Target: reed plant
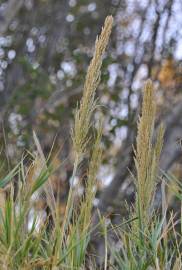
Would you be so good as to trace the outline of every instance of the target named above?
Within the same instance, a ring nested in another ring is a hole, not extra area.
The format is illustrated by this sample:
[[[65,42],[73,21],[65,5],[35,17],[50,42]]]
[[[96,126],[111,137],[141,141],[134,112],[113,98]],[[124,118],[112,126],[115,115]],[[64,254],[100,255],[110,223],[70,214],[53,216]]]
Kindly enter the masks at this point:
[[[141,225],[148,223],[150,216],[151,218],[152,208],[151,204],[155,193],[155,189],[157,182],[157,176],[159,161],[163,143],[163,139],[164,129],[162,125],[159,128],[158,135],[157,133],[156,143],[152,143],[154,136],[154,126],[155,120],[156,106],[155,91],[153,87],[152,83],[149,79],[144,87],[143,96],[142,112],[138,122],[138,132],[136,140],[135,160],[136,172],[136,179],[135,183],[137,192],[136,193],[136,213],[138,217],[140,224],[140,228],[143,229]]]
[[[112,247],[111,253],[115,260],[115,269],[130,270],[145,270],[154,269],[156,270],[181,269],[182,265],[181,253],[182,249],[181,229],[177,229],[177,225],[181,224],[181,211],[177,218],[171,211],[167,221],[166,214],[169,210],[167,204],[162,204],[164,194],[161,192],[161,207],[166,207],[160,211],[160,204],[157,210],[154,207],[154,201],[156,194],[156,186],[161,184],[163,187],[165,177],[171,190],[169,183],[173,182],[173,194],[181,201],[182,198],[180,194],[182,190],[181,182],[172,175],[168,173],[161,171],[159,167],[160,155],[162,150],[164,133],[164,128],[162,124],[159,127],[157,133],[154,128],[155,124],[156,103],[155,90],[150,80],[148,80],[144,87],[142,108],[141,115],[138,122],[138,131],[136,141],[136,146],[134,158],[136,169],[136,177],[133,176],[136,189],[136,199],[133,211],[130,218],[127,223],[128,226],[121,226],[121,230],[115,231],[121,244],[118,252]],[[162,181],[159,180],[162,174]]]
[[[71,135],[73,143],[74,155],[74,163],[70,189],[63,222],[61,222],[57,203],[54,197],[51,180],[51,175],[53,171],[53,166],[50,160],[45,158],[38,138],[34,131],[33,136],[37,152],[36,156],[31,154],[31,159],[33,159],[28,169],[24,164],[24,157],[20,162],[8,175],[0,180],[0,187],[2,188],[1,197],[0,222],[0,269],[12,270],[37,269],[85,269],[86,253],[90,235],[91,214],[93,202],[95,196],[96,178],[102,154],[101,145],[100,141],[102,136],[102,123],[101,118],[96,124],[94,114],[99,103],[95,96],[96,90],[99,83],[103,56],[109,40],[113,22],[112,16],[108,16],[105,21],[104,26],[99,37],[97,37],[93,57],[87,71],[83,92],[83,96],[75,112],[75,117],[74,124]],[[88,153],[90,154],[87,175],[87,182],[84,195],[80,199],[79,206],[75,208],[74,201],[74,191],[73,182],[81,162]],[[45,210],[41,213],[37,213],[34,208],[34,203],[38,196],[44,195],[49,212],[49,216],[45,216]],[[18,194],[15,194],[15,187],[13,183],[13,178],[17,178]],[[9,183],[10,187],[5,199],[3,190]],[[51,226],[49,224],[51,215],[52,219]],[[90,141],[92,137],[92,147],[90,147]],[[89,264],[94,266],[94,260]]]

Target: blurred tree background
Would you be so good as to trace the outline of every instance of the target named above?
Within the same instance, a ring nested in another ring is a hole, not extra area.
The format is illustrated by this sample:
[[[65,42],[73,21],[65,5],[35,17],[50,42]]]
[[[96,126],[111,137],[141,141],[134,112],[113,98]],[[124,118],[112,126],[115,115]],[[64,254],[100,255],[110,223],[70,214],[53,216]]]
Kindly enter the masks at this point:
[[[64,203],[69,186],[69,180],[72,170],[72,151],[70,135],[70,129],[73,122],[74,110],[81,95],[86,71],[92,55],[96,35],[98,34],[106,16],[111,13],[114,18],[114,28],[107,53],[104,58],[101,81],[97,94],[100,98],[105,119],[104,125],[103,148],[104,153],[102,166],[99,175],[98,199],[94,202],[102,212],[111,214],[121,210],[122,199],[126,197],[133,200],[133,188],[129,172],[133,170],[133,149],[131,145],[135,143],[136,131],[136,125],[140,109],[141,91],[144,81],[148,78],[152,79],[157,90],[158,108],[158,119],[162,119],[166,126],[166,131],[164,149],[161,161],[161,167],[166,170],[172,169],[180,176],[180,166],[176,162],[180,163],[181,149],[179,143],[182,133],[182,96],[181,92],[182,80],[182,0],[176,0],[44,0],[1,0],[0,5],[0,120],[1,158],[5,170],[15,164],[25,149],[33,149],[32,130],[36,130],[46,157],[48,155],[54,142],[53,152],[60,151],[56,161],[62,163],[55,176],[55,188],[60,187],[60,200]],[[61,206],[62,212],[65,206]]]

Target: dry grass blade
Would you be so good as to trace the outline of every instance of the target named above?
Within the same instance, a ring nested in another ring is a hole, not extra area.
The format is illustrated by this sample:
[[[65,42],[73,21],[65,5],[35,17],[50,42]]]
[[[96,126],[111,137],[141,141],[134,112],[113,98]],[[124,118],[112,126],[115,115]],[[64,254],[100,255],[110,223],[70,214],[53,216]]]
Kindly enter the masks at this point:
[[[46,195],[47,203],[51,211],[52,216],[55,222],[56,204],[53,192],[51,181],[51,177],[50,176],[48,180],[43,187],[43,189]],[[37,161],[39,164],[39,173],[38,171],[39,175],[43,169],[47,168],[46,160],[41,147],[40,143],[36,134],[34,130],[33,132],[33,136],[35,144],[37,148],[38,154]]]

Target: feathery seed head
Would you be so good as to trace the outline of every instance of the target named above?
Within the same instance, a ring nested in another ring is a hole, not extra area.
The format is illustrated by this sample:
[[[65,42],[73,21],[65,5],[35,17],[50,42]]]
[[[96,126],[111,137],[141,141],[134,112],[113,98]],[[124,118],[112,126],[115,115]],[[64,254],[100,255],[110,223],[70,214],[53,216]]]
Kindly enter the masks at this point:
[[[105,21],[105,23],[100,35],[96,40],[94,54],[90,64],[88,68],[85,82],[84,86],[83,95],[82,99],[75,113],[75,122],[74,127],[72,131],[72,137],[74,150],[79,163],[81,159],[85,155],[87,146],[90,139],[89,136],[89,131],[92,124],[91,121],[97,102],[95,98],[95,92],[100,80],[100,73],[102,62],[102,58],[109,40],[111,32],[113,21],[112,16],[108,16]]]
[[[156,109],[155,92],[151,81],[149,79],[144,87],[144,91],[142,107],[142,113],[138,123],[138,127],[137,142],[135,154],[135,162],[137,173],[136,185],[137,187],[137,200],[136,205],[137,211],[141,218],[143,223],[146,224],[149,215],[149,211],[155,190],[157,174],[158,165],[163,142],[163,138],[164,130],[163,126],[161,126],[157,135],[156,144],[153,146],[152,142],[154,131],[154,125]]]

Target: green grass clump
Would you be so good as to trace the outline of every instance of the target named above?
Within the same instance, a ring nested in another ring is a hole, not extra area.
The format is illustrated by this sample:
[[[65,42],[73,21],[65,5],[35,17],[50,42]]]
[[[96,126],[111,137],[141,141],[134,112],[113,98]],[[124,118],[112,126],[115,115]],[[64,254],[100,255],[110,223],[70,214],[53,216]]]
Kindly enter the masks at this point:
[[[164,131],[163,125],[160,126],[155,139],[154,136],[154,131],[156,104],[155,92],[151,81],[149,79],[144,88],[144,92],[141,117],[139,118],[135,154],[136,177],[134,177],[134,183],[136,187],[136,201],[134,206],[134,210],[131,214],[131,222],[121,230],[116,232],[121,243],[119,252],[112,249],[111,252],[115,260],[115,269],[130,270],[143,270],[156,269],[154,270],[182,269],[181,251],[182,243],[181,230],[177,230],[176,225],[181,223],[181,217],[176,217],[171,211],[168,221],[166,215],[168,211],[167,203],[162,201],[166,200],[161,196],[161,206],[163,206],[163,210],[159,212],[160,206],[159,204],[159,209],[155,210],[154,205],[155,196],[157,183],[159,183],[158,173],[160,156],[162,150]],[[181,201],[181,197],[179,194],[182,190],[178,180],[178,190],[174,189],[174,193]],[[167,174],[162,172],[168,181],[171,181],[172,177]],[[161,185],[165,185],[163,181]],[[176,182],[173,178],[173,183]]]

